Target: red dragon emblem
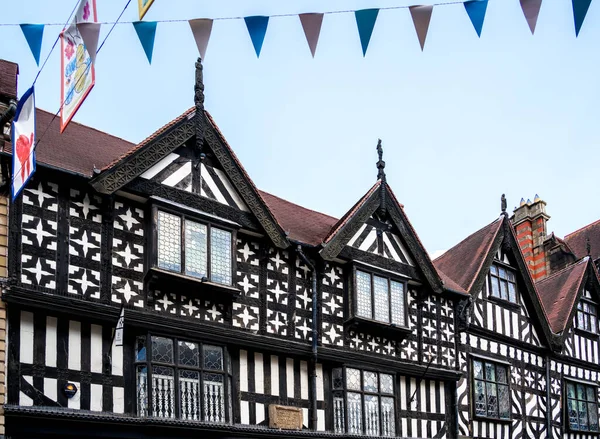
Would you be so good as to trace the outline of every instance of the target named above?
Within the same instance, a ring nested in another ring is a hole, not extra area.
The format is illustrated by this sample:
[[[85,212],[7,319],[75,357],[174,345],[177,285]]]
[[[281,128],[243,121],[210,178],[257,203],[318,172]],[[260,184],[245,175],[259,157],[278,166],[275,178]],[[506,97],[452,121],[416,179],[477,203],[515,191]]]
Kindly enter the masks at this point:
[[[31,149],[33,145],[34,135],[32,133],[30,138],[23,134],[19,136],[16,142],[16,152],[18,159],[21,164],[21,178],[23,182],[26,176],[31,172],[31,163],[29,159],[30,157]]]

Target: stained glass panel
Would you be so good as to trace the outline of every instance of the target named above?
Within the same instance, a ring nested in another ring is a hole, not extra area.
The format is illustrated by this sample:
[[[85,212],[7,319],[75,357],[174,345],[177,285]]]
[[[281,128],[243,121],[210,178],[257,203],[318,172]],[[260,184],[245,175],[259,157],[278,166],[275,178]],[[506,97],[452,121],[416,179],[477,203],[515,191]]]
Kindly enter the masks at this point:
[[[595,431],[595,432],[599,431],[598,414],[598,408],[597,404],[593,403],[588,403],[589,424],[589,430],[591,431]]]
[[[152,361],[160,362],[165,363],[173,363],[173,341],[167,338],[161,337],[152,336]]]
[[[498,402],[496,389],[496,383],[486,383],[487,409],[487,416],[492,417],[498,417]]]
[[[158,222],[157,226],[158,232],[158,266],[163,269],[181,272],[181,217],[160,211],[158,211]]]
[[[338,390],[343,389],[343,369],[339,368],[337,368],[332,370],[333,385],[333,389],[334,389]]]
[[[136,351],[135,361],[139,362],[140,361],[146,361],[146,336],[141,336],[136,338],[136,344],[135,353]]]
[[[586,402],[582,401],[578,401],[578,410],[579,424],[579,428],[582,430],[588,430],[588,419],[587,406]]]
[[[208,226],[187,220],[185,222],[185,271],[187,275],[201,278],[207,276],[207,227]]]
[[[373,372],[369,372],[365,371],[364,373],[363,390],[366,392],[377,392],[378,390],[378,380],[377,373]]]
[[[356,285],[357,307],[357,315],[363,317],[368,318],[372,318],[371,284],[371,275],[367,273],[357,270],[356,273]]]
[[[483,363],[480,361],[474,360],[473,363],[473,369],[474,377],[478,379],[483,379]]]
[[[390,320],[388,281],[387,279],[378,276],[374,276],[374,307],[375,311],[374,315],[374,319],[378,321],[388,323]]]
[[[231,233],[214,227],[211,230],[211,280],[214,282],[230,285],[232,281],[232,270],[231,261],[232,257],[231,252]]]
[[[391,305],[392,323],[401,326],[406,326],[405,321],[405,305],[404,284],[396,281],[391,281]]]
[[[393,377],[392,375],[384,374],[380,374],[380,379],[381,393],[389,394],[393,394]]]
[[[220,347],[204,345],[204,368],[210,370],[223,370],[223,349]]]
[[[499,413],[499,417],[503,419],[509,419],[511,414],[510,399],[509,387],[504,385],[498,385],[498,399]]]
[[[475,411],[476,415],[487,416],[487,410],[485,392],[485,386],[483,381],[475,380],[474,384],[475,384],[474,394],[475,404]]]
[[[507,383],[507,371],[506,367],[501,366],[497,366],[496,369],[496,378],[498,383]]]
[[[568,399],[568,416],[569,420],[570,428],[577,430],[579,429],[578,414],[576,406],[577,404],[576,400],[569,398]]]
[[[346,368],[346,385],[348,389],[355,390],[361,390],[361,373],[359,369]]]
[[[495,365],[492,363],[486,362],[485,365],[485,379],[488,381],[495,381],[496,379],[495,371],[496,369]]]

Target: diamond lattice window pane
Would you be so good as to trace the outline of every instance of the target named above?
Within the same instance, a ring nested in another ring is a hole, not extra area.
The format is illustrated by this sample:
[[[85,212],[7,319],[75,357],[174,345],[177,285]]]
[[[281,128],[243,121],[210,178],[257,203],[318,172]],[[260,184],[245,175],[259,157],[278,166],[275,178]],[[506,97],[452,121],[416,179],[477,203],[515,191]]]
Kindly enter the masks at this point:
[[[380,374],[380,383],[381,393],[388,394],[393,394],[393,377],[392,375],[384,374]]]
[[[391,281],[391,303],[392,323],[401,326],[405,326],[405,305],[404,284],[396,281]]]
[[[158,267],[173,271],[181,271],[181,217],[167,213],[158,210]]]
[[[492,383],[486,383],[487,401],[487,415],[491,417],[498,417],[498,402],[496,390],[496,384]]]
[[[232,273],[231,234],[230,232],[215,228],[211,228],[211,281],[229,285],[232,283]]]
[[[497,366],[496,369],[496,378],[497,382],[502,383],[507,383],[507,371],[506,367],[501,366]]]
[[[361,317],[372,318],[371,284],[371,275],[367,273],[357,270],[356,273],[356,287],[357,309],[357,315]]]
[[[378,276],[374,276],[374,304],[375,312],[374,319],[381,322],[389,322],[390,318],[389,311],[389,303],[388,280],[384,278]]]
[[[477,361],[475,359],[473,362],[473,369],[474,377],[479,379],[483,379],[483,365],[481,361]]]
[[[185,266],[186,274],[195,277],[201,278],[207,275],[207,226],[187,220],[185,222]]]
[[[179,341],[178,344],[179,364],[183,366],[198,367],[199,365],[199,348],[198,344],[184,341]]]
[[[361,390],[361,375],[360,370],[356,369],[348,368],[346,370],[346,383],[347,389],[354,390]]]
[[[347,407],[348,429],[348,433],[355,434],[362,434],[362,407],[361,394],[357,393],[347,392]]]
[[[363,388],[365,392],[377,392],[378,390],[378,380],[377,373],[373,372],[369,372],[365,371],[364,374]]]
[[[484,382],[475,379],[475,387],[474,391],[475,401],[475,414],[484,416],[487,415],[487,411]]]
[[[395,436],[395,419],[394,398],[390,397],[381,397],[381,417],[382,421],[381,430],[381,436]]]
[[[372,395],[364,395],[365,426],[365,433],[370,436],[379,436],[379,397]]]
[[[587,404],[583,401],[578,401],[579,421],[579,428],[582,430],[588,430],[588,421]]]
[[[337,368],[332,370],[333,385],[333,389],[339,390],[343,389],[343,371],[341,368]]]
[[[173,363],[173,341],[167,338],[161,337],[152,336],[152,361],[160,362],[165,363]]]
[[[214,346],[204,345],[204,368],[210,370],[223,370],[223,349],[219,347]]]
[[[146,336],[140,336],[136,338],[136,346],[135,350],[136,352],[135,357],[135,361],[146,361]]]
[[[499,417],[503,419],[509,419],[511,413],[510,400],[510,396],[509,389],[507,385],[498,385],[498,399],[499,413]]]
[[[589,424],[589,431],[595,431],[595,432],[599,431],[598,414],[598,408],[597,404],[589,403],[588,402]]]

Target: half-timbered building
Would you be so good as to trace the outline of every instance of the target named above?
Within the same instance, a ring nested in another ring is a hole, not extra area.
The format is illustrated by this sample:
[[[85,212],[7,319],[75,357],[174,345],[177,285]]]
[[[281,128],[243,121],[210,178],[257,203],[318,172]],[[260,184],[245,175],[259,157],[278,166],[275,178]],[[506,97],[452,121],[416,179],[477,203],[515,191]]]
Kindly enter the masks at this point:
[[[201,63],[196,64],[195,106],[136,145],[73,122],[61,136],[51,114],[37,110],[38,129],[50,127],[37,149],[38,171],[10,208],[9,277],[2,296],[8,307],[7,435],[15,438],[64,436],[133,437],[211,436],[218,437],[347,436],[456,437],[456,384],[461,375],[455,313],[456,300],[468,294],[449,279],[441,278],[386,180],[380,144],[377,181],[341,219],[314,212],[257,189],[205,108]],[[2,153],[10,155],[8,142]]]

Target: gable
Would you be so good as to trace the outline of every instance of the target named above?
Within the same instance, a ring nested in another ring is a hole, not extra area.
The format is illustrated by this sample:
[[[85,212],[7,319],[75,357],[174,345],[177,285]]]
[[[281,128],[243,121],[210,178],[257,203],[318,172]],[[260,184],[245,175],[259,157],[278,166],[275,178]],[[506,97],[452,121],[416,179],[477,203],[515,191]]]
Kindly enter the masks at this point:
[[[247,212],[249,209],[227,176],[216,162],[209,160],[204,160],[197,169],[193,167],[194,152],[192,146],[184,145],[171,153],[140,175],[140,178],[151,181],[188,192],[194,192],[193,177],[197,177],[199,183],[201,196],[212,199],[218,202]]]
[[[393,225],[389,219],[381,220],[375,212],[368,221],[365,222],[348,242],[347,245],[362,251],[373,253],[406,265],[416,266],[405,244],[398,234]]]

